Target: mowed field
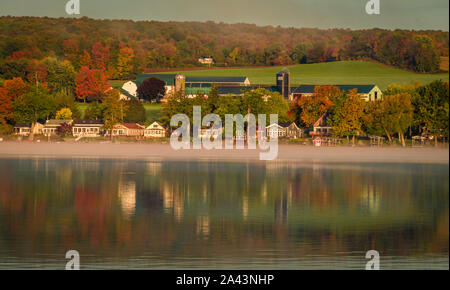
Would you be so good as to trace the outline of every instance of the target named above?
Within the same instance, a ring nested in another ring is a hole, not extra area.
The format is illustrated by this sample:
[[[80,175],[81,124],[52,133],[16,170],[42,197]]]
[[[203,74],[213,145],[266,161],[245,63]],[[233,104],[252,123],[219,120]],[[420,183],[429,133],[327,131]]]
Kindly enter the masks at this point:
[[[286,67],[291,73],[291,85],[308,84],[376,84],[383,90],[393,83],[401,84],[405,83],[418,82],[425,84],[440,79],[449,81],[449,73],[427,74],[420,74],[394,68],[371,62],[349,61],[344,61],[340,62],[335,62],[312,64],[306,64],[287,66]],[[275,75],[284,67],[270,67],[266,68],[242,68],[198,70],[171,72],[172,73],[182,73],[188,76],[247,76],[252,84],[275,84]]]
[[[161,106],[163,104],[144,104],[144,106],[146,114],[146,123],[150,124],[151,123],[158,120],[160,116]],[[84,118],[86,110],[87,110],[89,104],[79,103],[78,106],[79,109],[81,114],[81,117]]]

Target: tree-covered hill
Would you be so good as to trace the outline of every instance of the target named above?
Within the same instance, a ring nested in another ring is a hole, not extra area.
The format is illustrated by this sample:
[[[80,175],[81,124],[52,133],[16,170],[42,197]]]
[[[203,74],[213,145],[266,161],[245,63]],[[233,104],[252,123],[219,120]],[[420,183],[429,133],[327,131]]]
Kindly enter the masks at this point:
[[[33,59],[40,60],[52,55],[70,61],[76,70],[90,61],[101,60],[112,78],[128,78],[149,68],[176,68],[198,66],[198,58],[202,56],[212,56],[216,62],[216,66],[268,66],[326,62],[340,60],[349,60],[372,59],[385,64],[419,72],[435,72],[439,70],[440,56],[448,56],[449,32],[433,31],[384,30],[380,29],[360,30],[332,29],[328,30],[287,28],[267,26],[261,27],[250,24],[229,24],[209,22],[137,22],[126,20],[97,20],[85,18],[0,17],[0,69],[10,62],[22,59]],[[0,74],[0,78],[8,78]]]

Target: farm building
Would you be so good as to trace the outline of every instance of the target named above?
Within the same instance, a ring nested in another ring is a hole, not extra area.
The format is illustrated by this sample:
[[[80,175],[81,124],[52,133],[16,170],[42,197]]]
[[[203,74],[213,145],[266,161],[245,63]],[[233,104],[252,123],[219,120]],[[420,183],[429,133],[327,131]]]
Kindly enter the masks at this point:
[[[213,58],[211,57],[206,57],[202,56],[204,57],[200,57],[198,60],[199,63],[210,66],[211,64],[212,66],[215,62]]]
[[[382,91],[375,85],[333,85],[337,87],[342,91],[346,91],[347,92],[351,90],[356,89],[358,94],[366,101],[371,101],[378,100],[382,98]],[[292,99],[297,97],[306,96],[310,96],[314,95],[314,92],[316,85],[301,85],[291,89],[291,93]]]
[[[180,74],[142,74],[138,76],[134,86],[129,81],[126,85],[132,95],[136,95],[134,90],[138,88],[146,79],[153,77],[164,81],[166,85],[166,96],[176,91],[183,90],[188,97],[195,97],[199,92],[207,96],[211,90],[213,83],[217,86],[220,95],[241,95],[248,90],[253,90],[261,88],[265,89],[271,92],[279,92],[286,100],[292,100],[297,97],[306,96],[310,96],[314,94],[314,90],[317,85],[302,85],[295,87],[291,87],[290,78],[290,72],[285,69],[276,74],[276,82],[275,86],[267,85],[251,85],[249,80],[246,76],[239,77],[187,76]],[[366,101],[372,101],[382,99],[382,92],[377,85],[336,85],[341,91],[348,91],[356,89],[358,94]],[[126,90],[123,86],[122,90]]]
[[[142,74],[137,76],[136,83],[136,87],[139,87],[146,79],[154,77],[163,81],[166,83],[166,95],[170,94],[177,90],[184,90],[188,96],[192,96],[196,94],[200,91],[206,94],[211,90],[212,84],[215,84],[219,87],[245,87],[250,86],[250,80],[246,77],[203,77],[199,76],[193,77],[187,77],[181,74]]]

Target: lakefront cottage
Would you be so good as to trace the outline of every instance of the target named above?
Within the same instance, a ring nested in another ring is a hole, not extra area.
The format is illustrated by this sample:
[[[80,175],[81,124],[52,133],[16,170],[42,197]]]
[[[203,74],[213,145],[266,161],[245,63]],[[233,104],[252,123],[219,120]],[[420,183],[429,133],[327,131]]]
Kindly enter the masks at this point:
[[[293,123],[281,123],[277,124],[275,123],[270,125],[266,127],[266,136],[272,138],[276,138],[276,137],[280,138],[297,139],[302,138],[304,131],[295,124],[295,122],[291,122]]]
[[[313,125],[313,132],[312,130],[309,134],[313,137],[318,137],[316,136],[322,137],[331,136],[332,128],[328,123],[327,121],[328,113],[324,113]]]
[[[153,122],[151,125],[146,128],[144,132],[144,136],[148,138],[163,138],[167,136],[167,131],[161,124],[157,122]]]
[[[72,125],[73,121],[74,120],[60,120],[50,119],[52,120],[47,120],[42,130],[42,133],[47,136],[52,135],[56,135],[60,126],[65,123],[71,125]]]
[[[112,132],[112,136],[120,136],[135,137],[139,137],[144,136],[145,126],[135,123],[121,123],[123,124],[118,124],[113,127]]]
[[[31,134],[32,130],[32,124],[30,123],[17,123],[14,127],[14,134],[20,136],[28,136]],[[38,122],[37,122],[34,127],[33,130],[33,134],[42,134],[42,130],[44,126],[44,125]]]
[[[104,123],[102,121],[94,120],[77,120],[73,122],[72,132],[73,136],[78,137],[98,137],[102,135]]]

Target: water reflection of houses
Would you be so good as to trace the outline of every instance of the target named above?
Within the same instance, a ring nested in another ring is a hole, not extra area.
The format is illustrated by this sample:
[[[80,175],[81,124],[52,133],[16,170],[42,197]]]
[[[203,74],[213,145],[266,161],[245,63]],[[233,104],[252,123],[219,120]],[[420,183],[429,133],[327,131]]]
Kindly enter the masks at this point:
[[[200,216],[197,218],[196,225],[196,234],[204,238],[208,238],[210,234],[210,221],[209,216]]]
[[[361,204],[363,207],[368,209],[370,213],[376,213],[378,212],[380,208],[381,198],[381,194],[373,184],[363,184],[363,186],[360,199],[361,199]]]
[[[178,190],[177,186],[166,181],[162,181],[161,184],[162,195],[164,212],[172,214],[177,221],[181,221],[183,217],[184,211],[184,196],[183,192]]]
[[[122,211],[126,217],[130,218],[130,217],[134,216],[136,207],[136,182],[133,180],[125,180],[121,178],[119,181],[118,191],[118,195],[120,202]]]

